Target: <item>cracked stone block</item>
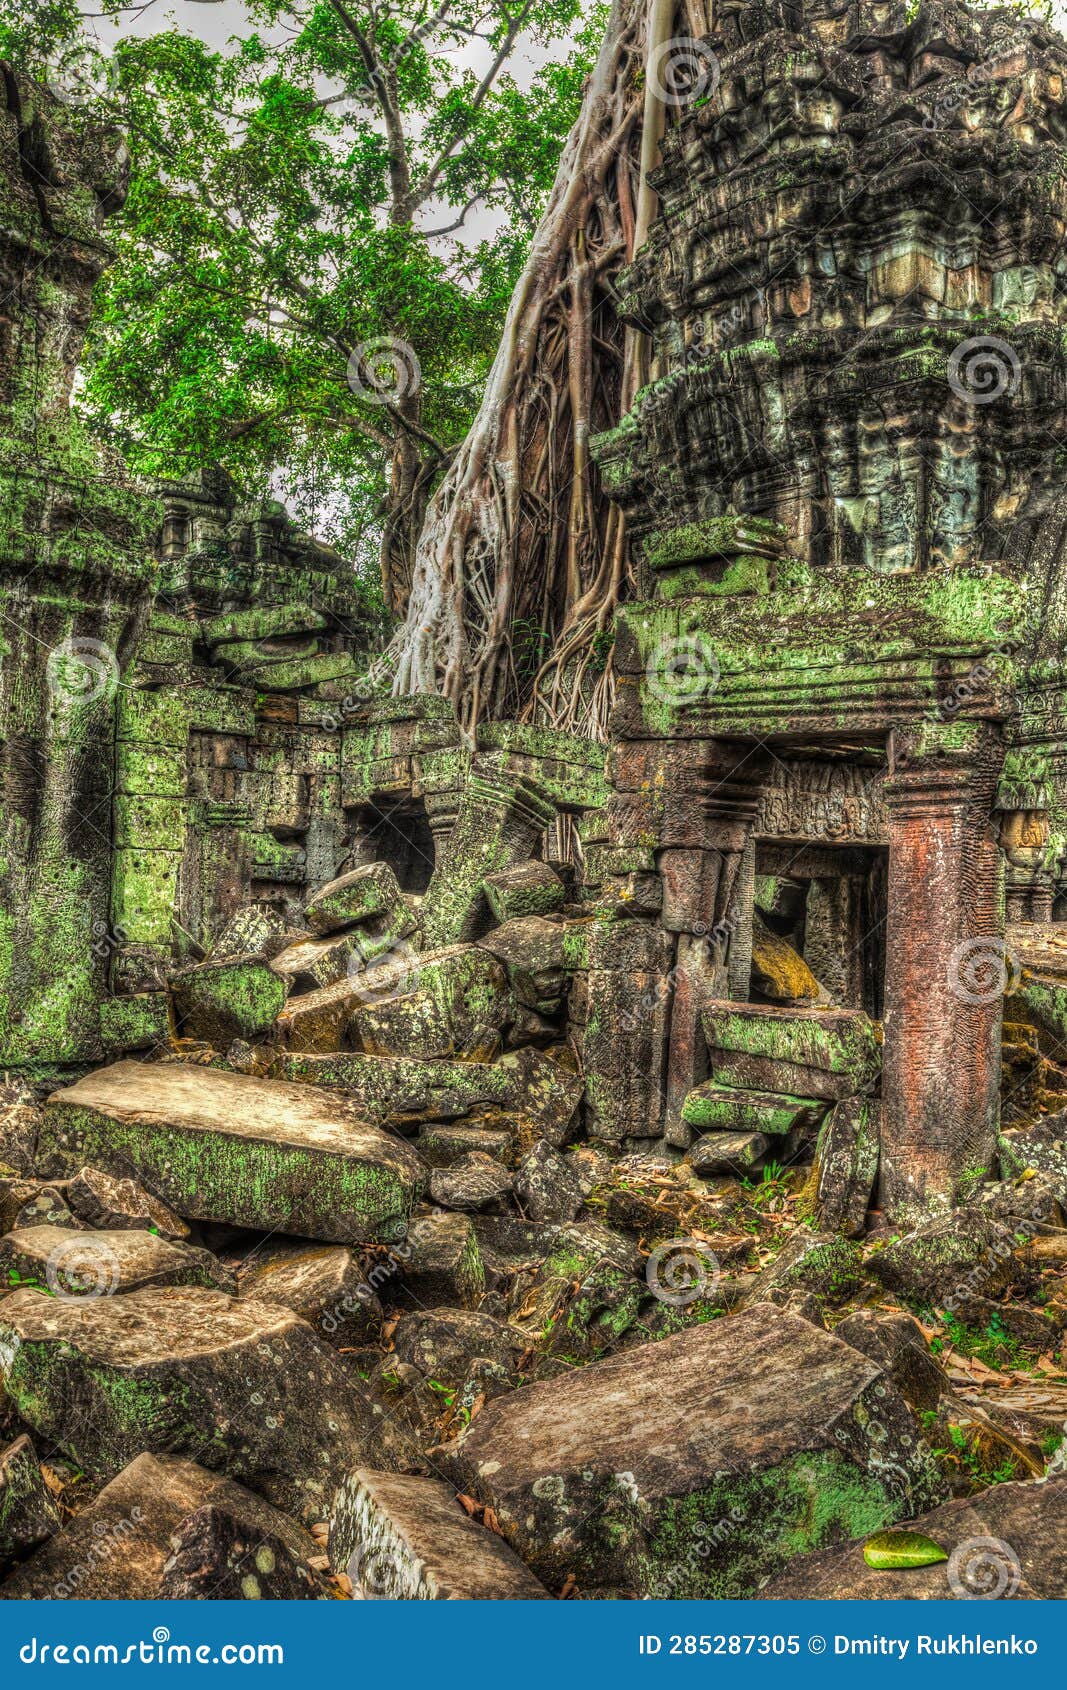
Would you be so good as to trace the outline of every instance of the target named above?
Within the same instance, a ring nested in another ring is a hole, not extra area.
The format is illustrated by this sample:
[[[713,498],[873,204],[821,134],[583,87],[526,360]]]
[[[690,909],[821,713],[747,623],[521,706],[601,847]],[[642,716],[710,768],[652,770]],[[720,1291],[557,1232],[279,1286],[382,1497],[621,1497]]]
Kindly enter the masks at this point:
[[[318,1553],[314,1541],[294,1520],[240,1485],[179,1455],[140,1454],[57,1534],[13,1575],[2,1591],[5,1598],[27,1600],[154,1600],[169,1597],[230,1599],[311,1598],[329,1594],[311,1563]]]
[[[483,889],[491,911],[498,925],[519,917],[548,915],[562,908],[565,900],[565,884],[548,863],[532,860],[487,877],[483,883]]]
[[[554,1593],[571,1574],[584,1593],[629,1592],[641,1597],[746,1598],[799,1551],[834,1545],[913,1516],[942,1497],[944,1484],[914,1418],[880,1366],[805,1319],[765,1303],[488,1402],[458,1441],[435,1452],[436,1466],[477,1499],[492,1507],[505,1538]]]
[[[184,1217],[263,1229],[278,1227],[299,1236],[343,1243],[398,1236],[425,1179],[421,1161],[405,1143],[365,1123],[349,1099],[309,1086],[282,1083],[181,1064],[143,1065],[129,1062],[96,1071],[48,1099],[40,1163],[51,1170],[92,1163],[125,1174],[131,1169]]]
[[[1067,1477],[1057,1476],[1042,1484],[1010,1482],[997,1484],[975,1496],[956,1499],[908,1521],[907,1530],[927,1537],[945,1549],[946,1559],[927,1566],[899,1570],[871,1568],[864,1559],[864,1536],[848,1544],[801,1556],[757,1594],[761,1600],[1038,1600],[1063,1599],[1067,1594],[1067,1541],[1061,1528],[1067,1501]]]
[[[46,1224],[12,1231],[0,1238],[0,1284],[32,1284],[57,1296],[97,1296],[132,1292],[155,1286],[195,1285],[233,1293],[233,1275],[206,1249],[169,1241],[146,1231],[123,1230],[75,1232]]]
[[[867,1098],[844,1099],[832,1107],[820,1128],[816,1142],[813,1167],[814,1213],[820,1227],[827,1231],[841,1231],[850,1236],[858,1236],[863,1232],[878,1170],[880,1100]]]
[[[451,1486],[436,1479],[357,1470],[347,1476],[339,1494],[330,1534],[330,1558],[336,1570],[347,1572],[356,1594],[372,1598],[431,1600],[517,1600],[548,1599],[548,1592],[499,1536],[473,1520],[460,1505]]]
[[[702,1083],[689,1092],[682,1106],[682,1119],[695,1130],[730,1133],[758,1133],[774,1137],[811,1128],[822,1118],[827,1104],[810,1099],[761,1091],[738,1089],[708,1081]]]
[[[384,861],[361,866],[333,880],[312,893],[305,906],[305,918],[312,933],[324,935],[376,918],[398,939],[414,931],[414,924],[393,869]]]
[[[368,1281],[367,1269],[359,1255],[342,1245],[285,1245],[258,1251],[239,1273],[239,1295],[259,1301],[278,1303],[293,1310],[336,1348],[376,1342],[382,1323],[382,1305]]]
[[[252,956],[208,961],[177,972],[170,977],[170,988],[181,1035],[203,1040],[223,1051],[236,1039],[253,1041],[268,1030],[286,1001],[287,985],[263,959]]]
[[[117,1178],[91,1167],[84,1167],[63,1184],[64,1195],[75,1215],[91,1227],[109,1230],[142,1230],[155,1232],[161,1237],[181,1241],[189,1237],[189,1227],[173,1210],[131,1178]]]
[[[37,1134],[41,1120],[41,1111],[29,1089],[16,1084],[2,1084],[0,1088],[0,1164],[15,1173],[29,1176],[33,1173]]]
[[[25,1288],[0,1300],[0,1377],[10,1401],[24,1421],[96,1478],[111,1478],[141,1452],[182,1454],[245,1482],[282,1507],[310,1520],[327,1515],[337,1479],[356,1455],[375,1446],[375,1414],[333,1352],[288,1308],[189,1287],[166,1287],[115,1296],[58,1298]]]
[[[415,955],[404,941],[396,938],[387,930],[375,933],[368,927],[348,930],[322,938],[302,940],[290,946],[272,959],[269,967],[297,992],[308,993],[347,980],[356,980],[373,973],[376,987],[381,982],[375,970],[384,966],[390,953],[396,952],[398,962],[408,962]]]
[[[719,1001],[706,1006],[702,1018],[713,1078],[747,1089],[833,1101],[872,1090],[880,1074],[881,1052],[876,1024],[860,1011],[790,1009]]]
[[[61,1518],[59,1510],[44,1480],[34,1448],[29,1438],[23,1434],[0,1453],[0,1573],[44,1543],[59,1529]]]
[[[415,1367],[423,1376],[457,1389],[468,1374],[472,1363],[480,1357],[506,1369],[512,1369],[526,1347],[526,1339],[511,1326],[484,1313],[446,1308],[414,1311],[402,1314],[393,1332],[393,1354],[397,1361]]]

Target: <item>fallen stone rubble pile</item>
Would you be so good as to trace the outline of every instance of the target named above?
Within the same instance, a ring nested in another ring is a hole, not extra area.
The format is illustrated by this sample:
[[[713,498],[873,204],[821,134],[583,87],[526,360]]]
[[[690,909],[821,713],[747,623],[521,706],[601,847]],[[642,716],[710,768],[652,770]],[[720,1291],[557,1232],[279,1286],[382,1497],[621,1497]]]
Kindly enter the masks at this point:
[[[175,1037],[149,1059],[97,1069],[43,1098],[10,1086],[0,1093],[0,1360],[8,1447],[0,1459],[0,1593],[8,1597],[401,1598],[908,1594],[909,1574],[872,1572],[861,1550],[870,1533],[918,1519],[948,1558],[915,1574],[919,1595],[970,1595],[955,1550],[996,1527],[1016,1597],[1065,1594],[1067,1571],[1051,1523],[1067,1492],[1055,1452],[1067,1381],[1058,1363],[1067,1316],[1067,1176],[1056,1117],[1004,1140],[1009,1176],[904,1237],[864,1227],[873,1173],[871,1106],[879,1072],[877,1030],[858,1012],[773,1011],[757,1006],[712,1004],[705,1017],[714,1075],[685,1104],[698,1135],[687,1155],[598,1142],[583,1114],[583,1074],[567,1011],[604,924],[567,904],[556,876],[541,863],[495,876],[486,889],[496,926],[476,941],[422,951],[418,900],[401,893],[385,864],[370,864],[312,895],[299,933],[264,906],[241,910],[206,961],[177,971],[170,986]],[[983,1394],[967,1332],[999,1334],[1005,1356],[1045,1378],[1046,1400],[1031,1413]],[[751,1116],[745,1135],[717,1124],[741,1096]],[[783,1153],[758,1175],[757,1138]]]

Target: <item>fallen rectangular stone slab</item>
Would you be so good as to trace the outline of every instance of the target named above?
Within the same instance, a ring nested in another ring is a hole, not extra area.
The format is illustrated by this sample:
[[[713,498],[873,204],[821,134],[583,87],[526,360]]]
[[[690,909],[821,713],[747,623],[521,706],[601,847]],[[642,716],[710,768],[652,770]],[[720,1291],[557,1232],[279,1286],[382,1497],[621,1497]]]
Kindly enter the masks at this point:
[[[748,1596],[793,1555],[879,1529],[940,1500],[944,1486],[916,1421],[881,1367],[800,1316],[763,1304],[490,1401],[456,1443],[435,1450],[434,1463],[467,1492],[492,1507],[505,1537],[552,1592],[572,1573],[583,1591],[629,1591],[640,1597],[733,1598]]]
[[[349,1576],[355,1592],[371,1598],[414,1600],[517,1600],[548,1599],[548,1592],[500,1537],[472,1520],[457,1501],[453,1487],[434,1479],[358,1470],[348,1475],[339,1492],[330,1531],[329,1550],[334,1569]]]
[[[702,1131],[780,1135],[815,1126],[825,1112],[827,1103],[784,1094],[738,1089],[708,1081],[699,1085],[689,1092],[682,1106],[682,1119],[693,1128]]]
[[[0,1299],[0,1381],[14,1409],[31,1428],[52,1441],[93,1477],[110,1479],[141,1452],[182,1454],[249,1484],[279,1506],[312,1520],[328,1515],[336,1485],[355,1459],[374,1459],[381,1416],[362,1395],[333,1351],[290,1308],[193,1288],[168,1287],[114,1296],[61,1298],[26,1289]]]
[[[864,1539],[800,1557],[758,1594],[760,1600],[1063,1600],[1067,1595],[1067,1537],[1062,1530],[1067,1502],[1067,1476],[1060,1475],[1040,1483],[1008,1482],[995,1485],[976,1496],[956,1499],[907,1523],[906,1529],[929,1538],[945,1551],[946,1559],[929,1565],[897,1570],[870,1568],[863,1555]]]
[[[706,1005],[702,1018],[713,1078],[743,1088],[832,1101],[873,1090],[881,1070],[880,1031],[876,1023],[860,1011],[795,1009],[721,1001]]]
[[[365,1121],[398,1123],[443,1122],[494,1107],[526,1116],[553,1145],[564,1142],[583,1090],[582,1078],[532,1048],[523,1048],[489,1063],[437,1061],[343,1053],[319,1055],[278,1052],[271,1065],[272,1076],[317,1087],[340,1089]]]
[[[165,1240],[145,1230],[75,1231],[46,1224],[14,1230],[0,1238],[0,1287],[7,1289],[30,1282],[56,1296],[98,1296],[138,1290],[155,1285],[194,1285],[233,1292],[233,1275],[208,1250]]]
[[[771,1140],[759,1133],[727,1133],[717,1132],[702,1136],[689,1149],[686,1158],[696,1174],[702,1177],[748,1173],[771,1152]]]
[[[45,1482],[33,1445],[27,1436],[22,1435],[0,1452],[0,1574],[6,1571],[13,1561],[22,1557],[53,1535],[62,1523],[59,1510]]]
[[[199,1561],[202,1576],[196,1596],[217,1599],[324,1599],[330,1594],[309,1563],[317,1554],[315,1541],[285,1514],[241,1486],[186,1459],[169,1455],[141,1454],[6,1582],[2,1594],[6,1600],[152,1600],[175,1595],[172,1564],[192,1521],[202,1520],[205,1509],[213,1512],[215,1548],[207,1553],[201,1536]],[[222,1545],[218,1525],[222,1517],[237,1529]],[[244,1532],[244,1553],[235,1554],[235,1535]]]
[[[291,1234],[334,1242],[358,1242],[397,1237],[425,1180],[423,1165],[410,1147],[363,1121],[350,1101],[308,1086],[280,1083],[199,1066],[124,1062],[95,1072],[49,1098],[39,1144],[39,1164],[57,1173],[81,1167],[86,1161],[115,1174],[134,1173],[184,1217],[264,1229],[277,1227]]]

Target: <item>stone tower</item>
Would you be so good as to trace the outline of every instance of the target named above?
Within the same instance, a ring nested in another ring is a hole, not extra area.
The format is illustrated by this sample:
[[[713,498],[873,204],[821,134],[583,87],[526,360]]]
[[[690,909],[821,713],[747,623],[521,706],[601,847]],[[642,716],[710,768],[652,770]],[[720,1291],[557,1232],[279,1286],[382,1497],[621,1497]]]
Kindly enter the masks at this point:
[[[1057,893],[1065,822],[1064,517],[1067,134],[1063,117],[1067,43],[1039,24],[939,0],[909,19],[904,5],[821,0],[722,0],[704,92],[667,137],[656,176],[661,215],[622,283],[626,314],[652,335],[654,377],[620,427],[595,444],[606,487],[626,512],[643,576],[643,599],[619,616],[612,843],[651,852],[664,884],[663,926],[674,938],[676,976],[665,1057],[666,1133],[686,1143],[685,1098],[709,1080],[720,1124],[732,1105],[716,1094],[717,1004],[752,999],[752,929],[792,934],[808,962],[835,968],[834,1003],[883,1023],[882,1196],[891,1208],[956,1195],[990,1163],[996,1134],[1006,885],[1013,920],[1049,920]],[[795,1007],[749,1015],[745,1037],[769,1074],[797,1073]],[[734,1118],[751,1122],[754,1107],[733,1093]]]

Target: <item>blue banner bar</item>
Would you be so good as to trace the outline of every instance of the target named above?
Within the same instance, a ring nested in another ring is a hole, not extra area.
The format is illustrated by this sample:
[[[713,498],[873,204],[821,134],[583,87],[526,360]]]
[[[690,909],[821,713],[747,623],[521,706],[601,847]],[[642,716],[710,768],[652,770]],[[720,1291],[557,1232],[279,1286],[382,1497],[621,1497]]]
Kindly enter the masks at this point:
[[[1064,1607],[1047,1602],[890,1602],[758,1603],[642,1602],[472,1603],[35,1602],[0,1604],[0,1684],[10,1686],[106,1676],[112,1684],[151,1678],[154,1683],[257,1681],[274,1686],[374,1682],[407,1690],[412,1684],[498,1686],[503,1690],[543,1690],[577,1682],[621,1687],[710,1685],[847,1686],[986,1683],[1059,1681],[1064,1666]]]

